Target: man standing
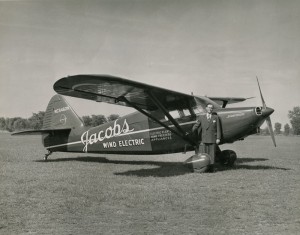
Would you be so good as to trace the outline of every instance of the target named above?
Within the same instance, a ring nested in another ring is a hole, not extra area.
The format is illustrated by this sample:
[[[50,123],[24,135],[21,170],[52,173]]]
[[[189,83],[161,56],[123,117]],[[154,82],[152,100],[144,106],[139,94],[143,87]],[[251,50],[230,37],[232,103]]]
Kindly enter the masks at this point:
[[[207,113],[204,115],[200,115],[197,120],[196,124],[193,126],[192,131],[196,133],[200,140],[201,141],[199,147],[199,152],[203,152],[209,154],[211,158],[211,164],[209,167],[209,171],[214,171],[214,167],[216,150],[216,145],[220,143],[221,134],[220,127],[220,122],[218,117],[217,114],[213,113],[213,105],[209,103],[206,105],[206,109]]]

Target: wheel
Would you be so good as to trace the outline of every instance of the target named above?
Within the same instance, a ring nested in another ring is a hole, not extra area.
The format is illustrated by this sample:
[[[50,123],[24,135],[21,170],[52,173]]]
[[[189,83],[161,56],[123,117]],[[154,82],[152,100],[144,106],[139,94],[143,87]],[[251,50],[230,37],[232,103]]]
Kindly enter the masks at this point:
[[[232,167],[234,165],[237,158],[237,156],[235,152],[231,150],[225,150],[221,152],[220,157],[220,163],[225,166]]]
[[[52,152],[48,150],[48,152],[49,153],[45,154],[44,159],[44,161],[47,161],[50,154],[51,156]]]

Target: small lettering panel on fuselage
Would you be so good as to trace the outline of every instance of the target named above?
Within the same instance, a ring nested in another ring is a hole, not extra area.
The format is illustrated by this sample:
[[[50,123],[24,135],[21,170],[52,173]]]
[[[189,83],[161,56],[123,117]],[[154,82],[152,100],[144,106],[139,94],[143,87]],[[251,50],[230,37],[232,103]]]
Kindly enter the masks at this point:
[[[57,113],[55,114],[60,113],[71,109],[70,108],[69,106],[64,106],[66,107],[59,108],[54,110],[54,113]]]
[[[160,130],[155,130],[150,132],[150,138],[151,142],[156,142],[163,141],[172,140],[172,132],[168,130],[164,129]]]

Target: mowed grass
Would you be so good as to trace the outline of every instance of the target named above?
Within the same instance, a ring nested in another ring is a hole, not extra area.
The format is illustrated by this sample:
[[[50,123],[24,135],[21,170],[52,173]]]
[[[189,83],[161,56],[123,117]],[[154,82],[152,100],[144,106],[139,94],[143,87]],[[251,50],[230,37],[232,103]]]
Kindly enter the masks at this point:
[[[243,141],[221,147],[221,149],[232,149],[236,151],[239,158],[235,167],[231,169],[220,169],[215,173],[198,174],[192,173],[181,164],[194,153],[150,156],[135,156],[68,153],[53,153],[47,162],[42,161],[46,151],[41,144],[40,137],[35,136],[19,137],[0,133],[0,234],[300,234],[300,167],[299,163],[300,137],[277,137],[278,148],[274,148],[270,137],[252,136]]]

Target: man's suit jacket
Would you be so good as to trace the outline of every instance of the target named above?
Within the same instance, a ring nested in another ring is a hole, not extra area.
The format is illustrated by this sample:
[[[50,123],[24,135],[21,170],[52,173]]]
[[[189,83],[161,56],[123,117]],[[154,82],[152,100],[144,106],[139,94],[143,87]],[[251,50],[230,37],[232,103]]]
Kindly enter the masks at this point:
[[[206,114],[199,116],[195,125],[193,126],[192,131],[197,133],[195,134],[202,140],[199,140],[203,143],[216,143],[216,139],[221,139],[220,121],[219,120],[218,116],[216,114],[212,114],[210,120],[208,120]]]

